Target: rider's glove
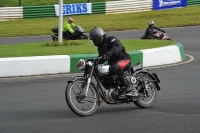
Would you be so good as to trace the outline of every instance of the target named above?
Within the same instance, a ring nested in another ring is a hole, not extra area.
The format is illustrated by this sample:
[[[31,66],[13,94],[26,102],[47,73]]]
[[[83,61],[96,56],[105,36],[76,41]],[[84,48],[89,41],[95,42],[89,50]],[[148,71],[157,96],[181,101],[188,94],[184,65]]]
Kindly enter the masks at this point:
[[[85,66],[85,61],[86,60],[80,59],[76,65],[76,67],[80,69],[80,70],[84,70]]]
[[[108,52],[103,55],[103,59],[108,60],[111,58],[112,54],[111,52]]]

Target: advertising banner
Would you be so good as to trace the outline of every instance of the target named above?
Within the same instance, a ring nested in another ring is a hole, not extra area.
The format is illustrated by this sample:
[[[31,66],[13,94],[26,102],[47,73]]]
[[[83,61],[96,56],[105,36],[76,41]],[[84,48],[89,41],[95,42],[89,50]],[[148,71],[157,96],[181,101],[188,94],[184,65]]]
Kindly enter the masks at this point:
[[[173,8],[181,7],[185,7],[187,2],[186,0],[153,0],[153,9],[156,10],[164,9]]]
[[[77,4],[63,4],[63,15],[69,15],[84,14],[91,14],[92,10],[91,7],[91,3],[79,3]],[[54,5],[55,9],[56,16],[59,16],[59,5]]]

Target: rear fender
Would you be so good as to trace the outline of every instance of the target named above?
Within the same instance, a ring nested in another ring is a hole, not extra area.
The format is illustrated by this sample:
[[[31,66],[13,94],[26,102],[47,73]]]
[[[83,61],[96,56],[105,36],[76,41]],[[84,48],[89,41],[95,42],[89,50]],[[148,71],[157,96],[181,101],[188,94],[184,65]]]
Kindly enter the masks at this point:
[[[142,66],[140,62],[136,63],[132,68],[131,66],[131,72],[134,73],[137,71],[142,70]]]
[[[148,70],[140,70],[134,73],[134,75],[135,75],[139,73],[143,73],[148,75],[153,79],[155,84],[157,88],[157,90],[160,90],[161,89],[158,83],[160,83],[160,81],[156,73],[147,71]]]

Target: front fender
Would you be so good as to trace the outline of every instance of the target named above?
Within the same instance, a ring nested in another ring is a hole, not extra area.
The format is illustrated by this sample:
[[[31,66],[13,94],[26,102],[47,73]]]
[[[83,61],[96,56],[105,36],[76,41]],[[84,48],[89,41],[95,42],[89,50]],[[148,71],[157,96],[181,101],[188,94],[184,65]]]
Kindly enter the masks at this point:
[[[161,89],[158,83],[160,83],[160,79],[158,78],[157,74],[153,72],[149,72],[148,70],[141,70],[137,71],[133,74],[135,75],[139,73],[143,73],[148,75],[153,79],[156,86],[159,91]]]
[[[73,82],[77,80],[80,80],[87,81],[87,78],[86,78],[82,76],[76,76],[78,77],[73,77],[69,80],[67,81],[68,83]]]

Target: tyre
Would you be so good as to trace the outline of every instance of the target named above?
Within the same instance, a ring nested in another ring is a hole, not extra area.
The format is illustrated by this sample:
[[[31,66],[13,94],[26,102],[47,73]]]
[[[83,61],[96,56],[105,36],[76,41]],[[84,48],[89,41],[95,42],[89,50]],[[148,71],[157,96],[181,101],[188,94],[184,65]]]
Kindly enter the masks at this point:
[[[59,40],[58,39],[58,34],[52,34],[51,37],[52,35],[52,40],[55,41]]]
[[[53,41],[57,41],[58,39],[56,37],[52,37],[52,39]]]
[[[86,89],[86,81],[82,79],[78,79],[73,82],[68,83],[65,93],[65,97],[67,104],[72,111],[76,114],[80,116],[87,116],[91,115],[97,110],[98,104],[98,94],[96,89],[91,83],[88,89],[87,97],[86,95],[85,97],[84,93]]]
[[[155,82],[150,76],[144,73],[139,73],[136,75],[136,79],[138,79],[138,86],[140,86],[141,90],[139,90],[139,94],[140,98],[136,101],[134,101],[134,104],[139,107],[142,108],[147,108],[151,107],[156,103],[158,96],[158,90],[154,82]]]

